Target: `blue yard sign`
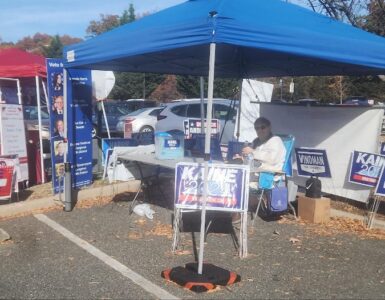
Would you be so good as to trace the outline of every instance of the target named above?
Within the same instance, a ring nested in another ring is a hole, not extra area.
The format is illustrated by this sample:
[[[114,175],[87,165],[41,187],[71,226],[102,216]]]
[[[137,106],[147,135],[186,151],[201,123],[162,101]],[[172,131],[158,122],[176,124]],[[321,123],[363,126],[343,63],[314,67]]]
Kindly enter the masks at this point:
[[[322,149],[302,148],[295,148],[295,152],[297,164],[298,174],[300,176],[311,176],[331,178],[331,174],[327,156],[326,151]]]
[[[385,142],[381,143],[380,153],[381,155],[385,155]]]
[[[249,173],[247,166],[237,165],[209,164],[208,179],[208,192],[206,204],[206,210],[236,211],[242,211],[247,209],[248,189]],[[175,205],[177,208],[202,209],[203,191],[204,181],[203,177],[204,173],[204,168],[203,164],[193,163],[178,163],[175,172]]]
[[[385,157],[380,155],[366,152],[354,151],[352,154],[350,173],[349,178],[349,182],[367,186],[375,187],[381,170],[384,165],[385,161]]]
[[[385,196],[385,173],[384,171],[385,167],[384,166],[381,168],[381,172],[377,182],[374,194],[377,195],[381,196]]]

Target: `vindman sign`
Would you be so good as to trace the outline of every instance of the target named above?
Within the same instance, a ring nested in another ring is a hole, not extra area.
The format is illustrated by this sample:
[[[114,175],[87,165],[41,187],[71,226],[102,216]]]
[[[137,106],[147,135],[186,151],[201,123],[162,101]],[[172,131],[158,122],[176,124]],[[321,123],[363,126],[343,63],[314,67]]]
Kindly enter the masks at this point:
[[[328,160],[326,150],[321,149],[303,148],[295,148],[296,159],[297,163],[298,173],[299,176],[308,176],[327,177],[331,178],[331,174]]]
[[[375,187],[382,168],[385,163],[385,156],[380,155],[366,152],[354,151],[352,154],[349,182],[372,187]]]

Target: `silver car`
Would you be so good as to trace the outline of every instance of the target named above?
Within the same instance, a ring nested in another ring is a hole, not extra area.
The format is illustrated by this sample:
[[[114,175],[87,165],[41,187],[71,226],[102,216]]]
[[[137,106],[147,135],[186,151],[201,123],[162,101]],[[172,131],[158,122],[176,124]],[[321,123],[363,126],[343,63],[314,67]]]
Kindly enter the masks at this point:
[[[200,99],[183,99],[185,100],[176,101],[167,104],[164,110],[159,114],[155,129],[157,131],[162,131],[177,130],[184,131],[184,120],[191,118],[201,118],[201,110]],[[220,124],[220,128],[222,136],[221,143],[226,145],[229,141],[234,140],[235,124],[238,103],[233,100],[223,99],[213,99],[213,113],[212,117],[219,120]],[[207,112],[207,99],[204,102],[204,111]]]
[[[24,121],[26,126],[27,131],[39,131],[38,114],[38,107],[36,106],[23,106]],[[50,138],[49,127],[49,121],[50,123],[49,114],[47,108],[42,106],[40,111],[41,113],[41,120],[42,128],[41,130],[43,139],[48,139]]]
[[[130,126],[130,131],[133,133],[154,132],[155,125],[157,121],[157,117],[160,112],[165,108],[163,107],[150,107],[146,108],[142,108],[135,111],[126,115],[120,117],[118,122],[116,126],[116,132],[123,134],[124,132],[125,123]]]

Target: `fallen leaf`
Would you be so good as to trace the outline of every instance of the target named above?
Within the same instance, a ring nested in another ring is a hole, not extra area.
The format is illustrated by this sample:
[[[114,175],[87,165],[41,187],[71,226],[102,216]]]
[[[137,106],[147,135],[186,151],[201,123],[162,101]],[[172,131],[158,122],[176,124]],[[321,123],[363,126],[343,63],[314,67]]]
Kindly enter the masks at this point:
[[[289,240],[291,243],[295,244],[300,242],[300,240],[296,238],[291,237]]]

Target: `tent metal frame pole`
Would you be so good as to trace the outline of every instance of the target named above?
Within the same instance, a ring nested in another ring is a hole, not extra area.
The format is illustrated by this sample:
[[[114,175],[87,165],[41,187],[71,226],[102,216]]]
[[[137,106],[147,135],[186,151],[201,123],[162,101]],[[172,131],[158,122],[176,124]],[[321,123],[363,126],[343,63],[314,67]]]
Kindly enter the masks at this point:
[[[41,169],[41,173],[42,183],[45,183],[44,166],[43,150],[42,131],[41,109],[40,92],[39,76],[35,76],[36,88],[37,102],[38,112],[38,116],[39,136],[39,143],[40,155]]]
[[[202,274],[203,263],[204,247],[205,232],[206,214],[206,206],[208,191],[208,162],[210,158],[211,127],[212,114],[213,90],[214,82],[215,60],[216,44],[211,42],[210,47],[209,67],[208,86],[208,98],[206,119],[205,146],[205,151],[204,172],[203,176],[204,180],[203,199],[201,217],[200,240],[199,252],[198,269],[198,274]]]
[[[237,130],[236,134],[237,142],[239,142],[240,132],[240,123],[241,119],[242,101],[242,93],[243,79],[241,79],[239,83],[239,98],[237,120]]]
[[[201,112],[201,134],[204,134],[204,79],[202,75],[200,78],[200,96],[201,100],[200,104]]]
[[[20,81],[21,80],[17,79],[17,93],[19,104],[20,105],[22,105],[22,97],[21,88]]]
[[[106,128],[109,140],[111,138],[108,122],[105,110],[104,101],[104,99],[100,101],[101,106],[104,118],[105,124],[106,124]],[[99,134],[101,134],[100,132]]]
[[[68,73],[66,67],[63,70],[63,95],[64,101],[63,118],[65,126],[64,127],[64,138],[67,142],[67,148],[64,155],[65,172],[64,179],[64,211],[69,212],[72,210],[72,182],[71,165],[68,159],[69,154],[68,131],[68,113],[69,115],[68,106],[68,91],[67,81]]]
[[[47,92],[46,86],[43,80],[42,81],[42,85],[45,98],[46,102],[47,109],[49,112],[49,104]]]

